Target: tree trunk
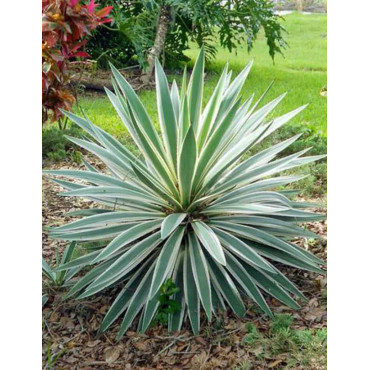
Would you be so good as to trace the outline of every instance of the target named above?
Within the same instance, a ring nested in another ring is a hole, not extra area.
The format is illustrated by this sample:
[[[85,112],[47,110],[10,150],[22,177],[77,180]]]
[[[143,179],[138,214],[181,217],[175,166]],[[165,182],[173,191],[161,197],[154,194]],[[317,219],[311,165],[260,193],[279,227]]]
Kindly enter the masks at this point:
[[[159,58],[160,54],[164,51],[165,41],[170,22],[170,6],[162,5],[160,9],[156,35],[153,47],[149,48],[147,60],[148,65],[144,71],[141,78],[144,84],[148,84],[153,76],[155,60],[156,57]]]

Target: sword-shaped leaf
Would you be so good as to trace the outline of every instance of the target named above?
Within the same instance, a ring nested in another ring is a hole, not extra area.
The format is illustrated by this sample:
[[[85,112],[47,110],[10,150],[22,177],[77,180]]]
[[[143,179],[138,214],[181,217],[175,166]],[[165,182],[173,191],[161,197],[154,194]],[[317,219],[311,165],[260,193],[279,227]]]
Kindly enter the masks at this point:
[[[179,184],[181,200],[185,207],[189,205],[191,197],[194,172],[196,166],[197,156],[197,147],[194,132],[192,126],[190,126],[186,135],[183,143],[181,147],[179,158],[179,165],[178,172]]]
[[[184,227],[179,226],[175,231],[168,239],[164,245],[159,255],[156,263],[152,281],[149,294],[151,299],[155,295],[162,285],[166,278],[170,273],[174,266],[178,252],[180,248],[184,232]]]
[[[224,255],[223,249],[220,242],[218,238],[212,229],[207,225],[201,221],[195,221],[191,223],[196,235],[212,257],[219,263],[226,266],[226,261]]]
[[[186,213],[174,213],[169,215],[163,220],[163,221],[161,225],[161,238],[164,239],[168,237],[181,223],[184,220],[187,215]]]
[[[204,78],[203,80],[204,68],[204,48],[202,47],[195,64],[193,70],[189,83],[188,89],[189,105],[189,111],[190,121],[196,134],[198,129],[200,119],[200,115],[202,104]]]
[[[196,336],[199,332],[200,322],[200,303],[196,285],[193,273],[191,267],[191,260],[189,250],[186,246],[184,257],[183,277],[184,285],[184,291],[185,299],[188,309],[187,311],[193,332]]]
[[[194,233],[188,233],[188,242],[191,262],[193,274],[198,293],[205,311],[209,320],[211,320],[212,314],[211,287],[209,274],[206,259],[203,252],[200,244]]]
[[[173,168],[176,169],[177,163],[177,121],[175,116],[175,112],[173,107],[167,79],[164,72],[162,67],[156,58],[155,63],[156,89],[158,113],[159,113],[159,121],[164,138],[165,147],[168,157],[171,159]]]
[[[168,328],[170,332],[177,331],[181,330],[181,327],[184,319],[185,313],[185,306],[184,283],[183,274],[184,256],[184,250],[180,250],[172,276],[175,285],[178,289],[172,298],[176,301],[181,304],[181,309],[178,311],[169,314],[168,324]]]
[[[145,235],[146,235],[155,230],[159,228],[161,221],[156,220],[150,221],[139,224],[130,228],[119,235],[101,251],[99,255],[95,258],[94,263],[104,260],[118,250],[123,248],[123,247]]]
[[[135,287],[135,291],[131,298],[126,312],[118,334],[117,335],[117,340],[120,340],[130,326],[132,322],[143,306],[148,298],[149,288],[150,290],[150,285],[153,274],[153,264],[146,273],[139,285]]]

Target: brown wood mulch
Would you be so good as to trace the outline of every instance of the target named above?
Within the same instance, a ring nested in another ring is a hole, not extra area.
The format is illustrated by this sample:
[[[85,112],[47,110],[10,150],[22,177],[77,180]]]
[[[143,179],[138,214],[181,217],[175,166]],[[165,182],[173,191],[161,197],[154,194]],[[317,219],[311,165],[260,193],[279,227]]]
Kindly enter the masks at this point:
[[[145,335],[136,333],[134,325],[118,343],[115,338],[120,326],[120,319],[105,333],[98,335],[97,331],[104,316],[117,293],[117,289],[112,289],[91,298],[77,301],[73,299],[62,301],[63,292],[53,290],[44,283],[44,292],[49,293],[49,299],[42,311],[43,333],[43,363],[46,369],[207,369],[232,369],[237,365],[245,361],[252,363],[252,369],[276,368],[274,364],[283,364],[288,355],[281,357],[261,358],[258,353],[243,346],[243,339],[246,335],[245,322],[253,322],[261,332],[268,332],[270,323],[266,316],[256,312],[252,303],[247,301],[247,313],[244,319],[238,318],[229,312],[220,315],[221,320],[209,324],[202,318],[202,330],[199,336],[193,336],[188,323],[185,331],[170,334],[162,327],[150,329]],[[275,313],[291,313],[294,317],[293,329],[326,328],[326,277],[286,267],[282,270],[301,290],[308,299],[307,303],[301,302],[302,309],[294,312],[271,297],[266,298]],[[64,214],[75,209],[90,207],[91,202],[58,196],[61,188],[44,177],[43,182],[43,226],[54,226],[72,220]],[[297,243],[326,260],[326,238],[312,244],[302,239]],[[43,256],[49,263],[54,261],[56,241],[50,239],[44,233],[42,251]],[[308,223],[309,229],[323,236],[327,233],[326,221]],[[70,168],[77,165],[65,162],[57,165],[48,165],[43,169]],[[51,358],[53,364],[49,367],[48,362]]]

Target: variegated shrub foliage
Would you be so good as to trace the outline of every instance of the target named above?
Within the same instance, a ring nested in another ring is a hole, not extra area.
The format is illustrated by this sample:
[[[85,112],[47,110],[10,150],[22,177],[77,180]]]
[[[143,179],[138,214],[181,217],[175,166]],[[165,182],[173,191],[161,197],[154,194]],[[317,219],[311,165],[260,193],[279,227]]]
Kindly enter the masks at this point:
[[[46,171],[50,174],[79,180],[75,182],[54,180],[67,190],[61,195],[86,198],[103,206],[78,212],[83,217],[66,225],[50,229],[50,236],[57,239],[81,243],[100,241],[96,249],[57,268],[62,271],[78,267],[88,267],[85,274],[70,290],[67,296],[89,297],[109,287],[118,286],[121,290],[102,322],[101,331],[105,330],[122,315],[123,321],[118,335],[119,339],[132,324],[136,316],[140,316],[138,327],[142,332],[148,328],[156,312],[160,287],[168,278],[172,278],[179,290],[173,298],[181,304],[181,311],[171,314],[168,321],[170,330],[179,330],[187,316],[195,334],[199,331],[201,307],[209,320],[220,309],[230,308],[239,316],[244,316],[246,297],[250,297],[267,315],[273,315],[260,291],[264,291],[290,307],[299,308],[293,296],[304,299],[302,294],[271,262],[277,262],[320,273],[323,261],[292,243],[294,237],[317,237],[298,224],[319,219],[320,215],[304,211],[306,205],[289,200],[290,191],[273,190],[303,178],[299,176],[274,176],[281,172],[317,160],[322,156],[303,156],[307,150],[281,158],[276,156],[297,139],[299,135],[277,144],[254,155],[246,156],[249,150],[301,111],[304,106],[270,121],[266,118],[282,99],[284,94],[260,108],[261,98],[253,104],[253,95],[242,103],[239,94],[251,67],[251,62],[231,83],[231,72],[225,67],[209,101],[202,111],[204,56],[201,50],[188,84],[186,72],[179,92],[175,81],[170,89],[162,67],[156,62],[156,90],[160,130],[159,134],[135,92],[118,71],[112,65],[114,93],[106,89],[110,100],[141,154],[136,157],[121,143],[88,120],[66,112],[69,118],[86,131],[86,139],[69,138],[70,140],[96,156],[105,163],[109,173],[102,173],[85,161],[86,171],[74,170]]]

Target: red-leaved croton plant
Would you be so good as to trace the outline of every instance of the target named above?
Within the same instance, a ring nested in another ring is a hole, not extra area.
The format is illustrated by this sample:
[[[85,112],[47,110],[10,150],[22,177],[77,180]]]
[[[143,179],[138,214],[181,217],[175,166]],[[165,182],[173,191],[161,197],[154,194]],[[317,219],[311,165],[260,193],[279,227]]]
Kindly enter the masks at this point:
[[[70,111],[75,100],[68,87],[70,80],[70,74],[68,70],[68,63],[75,58],[83,58],[90,56],[81,49],[86,43],[85,36],[101,24],[112,21],[108,16],[113,6],[105,7],[101,9],[97,9],[98,4],[92,0],[88,1],[74,0],[42,0],[42,6],[42,118],[43,124],[49,119],[51,122],[60,120],[62,116],[61,109]]]

